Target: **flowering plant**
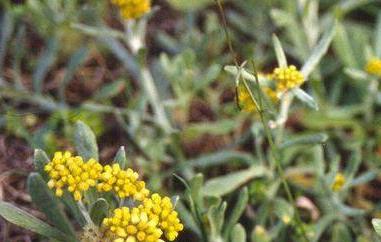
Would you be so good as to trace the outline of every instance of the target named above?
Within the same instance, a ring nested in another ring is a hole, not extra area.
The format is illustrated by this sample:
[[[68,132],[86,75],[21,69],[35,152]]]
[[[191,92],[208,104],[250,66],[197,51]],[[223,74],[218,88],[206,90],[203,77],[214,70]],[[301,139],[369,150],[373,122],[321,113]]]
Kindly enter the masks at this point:
[[[0,202],[0,215],[11,222],[45,236],[60,241],[97,241],[132,242],[136,241],[157,242],[166,240],[171,241],[175,240],[179,232],[183,230],[183,226],[175,209],[176,197],[172,199],[149,191],[145,186],[145,182],[139,179],[139,174],[126,166],[127,161],[124,148],[120,147],[112,165],[102,165],[98,160],[98,150],[94,135],[88,126],[82,122],[78,122],[76,128],[76,145],[80,155],[76,156],[67,151],[63,152],[56,152],[51,160],[47,156],[43,150],[35,150],[34,162],[37,172],[30,174],[28,180],[28,188],[33,201],[38,208],[44,212],[53,227],[6,202]],[[61,208],[62,204],[76,219],[81,228],[77,233]]]

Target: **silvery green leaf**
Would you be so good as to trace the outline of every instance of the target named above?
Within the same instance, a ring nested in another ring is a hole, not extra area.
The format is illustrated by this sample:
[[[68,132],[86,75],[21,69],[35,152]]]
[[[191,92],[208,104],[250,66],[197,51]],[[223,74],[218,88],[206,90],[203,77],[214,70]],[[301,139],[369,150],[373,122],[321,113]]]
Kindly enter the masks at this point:
[[[125,169],[127,166],[127,160],[124,146],[121,146],[118,151],[114,159],[114,161],[120,165],[121,169]]]
[[[290,138],[283,142],[280,146],[281,149],[286,149],[293,146],[300,145],[312,145],[321,144],[325,143],[328,139],[329,138],[327,134],[323,133],[316,133],[318,134],[314,134],[302,135]]]
[[[340,60],[345,66],[353,68],[358,66],[358,64],[349,38],[348,33],[344,26],[344,25],[339,22],[338,21],[336,28],[336,32],[335,36],[333,40],[333,48],[335,52]]]
[[[207,213],[207,217],[209,221],[212,241],[217,241],[221,240],[221,234],[222,226],[224,222],[224,217],[227,205],[227,204],[228,203],[224,202],[221,204],[216,204],[210,207]]]
[[[173,205],[173,207],[177,207],[176,206],[180,198],[177,194],[176,196],[172,196],[171,199],[171,201]]]
[[[279,67],[283,68],[287,67],[287,59],[280,41],[276,35],[274,33],[273,38],[273,43]]]
[[[86,47],[82,47],[77,50],[70,58],[68,65],[67,65],[65,74],[62,82],[60,86],[59,87],[59,94],[62,101],[66,100],[65,99],[65,89],[69,82],[73,77],[76,71],[83,63],[85,61],[88,54],[88,50]]]
[[[87,126],[84,122],[80,121],[77,121],[75,125],[74,138],[74,142],[77,150],[80,156],[81,156],[86,160],[93,158],[93,159],[98,160],[98,148],[95,135],[92,131],[89,126]]]
[[[91,219],[96,225],[100,225],[105,217],[108,215],[108,210],[110,206],[109,205],[107,201],[103,198],[99,198],[92,204],[89,212]]]
[[[20,209],[9,203],[0,200],[0,216],[9,222],[26,229],[44,236],[48,238],[56,239],[58,241],[64,242],[71,241],[75,242],[78,240],[75,238],[70,236],[63,233],[57,229],[38,219],[24,211]]]
[[[376,46],[374,46],[376,54],[376,56],[380,58],[381,56],[381,13],[379,13],[377,17],[377,24],[375,33],[374,44]]]
[[[57,56],[58,48],[58,41],[56,38],[52,38],[48,40],[47,46],[46,48],[39,58],[37,64],[36,68],[33,74],[32,79],[33,87],[36,93],[41,93],[42,91],[42,87],[43,81],[48,73],[49,69],[54,63]]]
[[[202,193],[207,196],[222,196],[231,192],[252,179],[256,177],[260,177],[265,176],[268,174],[267,168],[260,166],[253,166],[245,170],[235,172],[222,176],[211,179],[207,181],[202,189]]]
[[[308,77],[317,66],[324,55],[325,55],[334,36],[336,31],[336,22],[333,22],[330,27],[324,34],[322,38],[318,44],[313,50],[312,53],[305,63],[301,69],[301,73],[303,74],[305,79],[308,79]]]
[[[239,68],[239,69],[235,66],[225,66],[224,69],[226,71],[229,73],[234,74],[232,75],[237,76],[239,73],[245,79],[250,81],[254,81],[255,83],[256,79],[255,76],[249,73],[244,69]]]
[[[372,224],[377,234],[381,236],[381,219],[372,219]]]
[[[234,228],[233,228],[239,220],[246,207],[249,200],[249,196],[247,187],[244,187],[244,188],[240,190],[238,195],[237,200],[234,206],[231,210],[231,212],[224,226],[223,232],[223,236],[226,240],[229,236],[233,236],[234,232]]]
[[[49,159],[44,151],[40,149],[35,149],[34,154],[34,156],[33,161],[35,170],[45,178],[43,179],[47,179],[47,175],[44,170],[45,165],[49,162]]]
[[[348,227],[343,223],[337,223],[333,225],[332,231],[332,235],[331,242],[351,242],[356,241],[352,239],[352,236],[350,231]]]
[[[27,185],[28,191],[31,196],[33,202],[46,216],[53,225],[66,234],[68,234],[71,236],[75,236],[74,230],[70,222],[60,208],[59,203],[57,199],[52,192],[47,186],[46,182],[43,180],[42,176],[38,173],[32,173],[28,176]]]
[[[345,68],[344,71],[344,73],[348,75],[350,77],[355,80],[368,80],[368,74],[365,72],[364,71],[352,68]]]
[[[318,105],[315,101],[313,97],[306,93],[305,91],[300,88],[296,88],[292,90],[292,91],[299,100],[306,104],[310,107],[316,110],[318,110],[319,109]]]
[[[246,232],[243,226],[242,225],[238,223],[233,227],[232,232],[230,237],[230,241],[233,242],[246,242]]]

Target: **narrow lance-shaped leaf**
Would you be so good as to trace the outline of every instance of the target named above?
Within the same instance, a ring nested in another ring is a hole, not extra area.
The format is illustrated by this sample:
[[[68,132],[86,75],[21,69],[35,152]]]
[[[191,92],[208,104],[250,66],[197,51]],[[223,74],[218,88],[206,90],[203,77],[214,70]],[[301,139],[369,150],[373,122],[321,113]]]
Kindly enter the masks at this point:
[[[314,48],[311,55],[307,60],[301,70],[302,73],[307,80],[308,77],[316,67],[319,63],[322,58],[326,53],[328,50],[330,44],[335,34],[336,28],[336,20],[324,34],[318,45]]]
[[[98,147],[96,142],[96,138],[94,134],[90,128],[84,123],[81,121],[77,121],[74,135],[74,142],[77,150],[79,154],[80,155],[86,160],[93,158],[97,160],[98,160]]]
[[[230,173],[230,174],[211,179],[206,182],[202,190],[204,195],[213,196],[222,196],[229,193],[233,191],[245,183],[254,178],[264,176],[268,174],[268,172],[266,168],[262,166],[254,166],[250,168],[242,171]]]
[[[9,222],[21,227],[49,238],[55,239],[62,242],[66,242],[71,241],[75,242],[78,240],[75,238],[70,236],[63,233],[57,229],[51,226],[29,214],[11,204],[6,202],[0,201],[0,214],[3,218]]]
[[[287,67],[287,59],[280,41],[276,35],[274,33],[273,38],[273,43],[277,59],[277,60],[279,67],[283,68]]]
[[[114,159],[116,163],[118,163],[122,169],[125,169],[127,166],[127,162],[125,150],[124,146],[121,146],[116,155]]]
[[[99,198],[95,203],[93,203],[90,209],[90,216],[92,220],[96,225],[100,225],[105,217],[106,217],[108,213],[109,205],[107,201],[103,198]]]
[[[381,235],[381,219],[372,219],[372,224],[376,232],[380,237]]]
[[[36,149],[34,152],[34,157],[33,161],[35,170],[46,180],[48,179],[47,175],[44,170],[45,165],[49,162],[49,158],[48,157],[44,151],[40,149]]]
[[[230,238],[230,242],[246,242],[246,232],[243,226],[242,225],[238,223],[233,227]]]
[[[312,96],[311,96],[304,91],[300,88],[296,88],[292,90],[292,93],[301,101],[309,106],[309,107],[314,109],[317,110],[319,109],[318,105]]]
[[[73,77],[75,72],[81,65],[86,59],[88,53],[88,49],[84,47],[80,48],[79,49],[79,50],[72,55],[70,59],[62,82],[59,88],[59,92],[61,100],[65,100],[64,93],[65,95],[65,89],[68,83]]]
[[[58,47],[58,42],[56,38],[52,38],[48,41],[46,49],[39,58],[36,69],[35,70],[33,74],[32,80],[34,89],[37,93],[41,93],[42,91],[42,83],[46,76],[50,67],[54,62],[56,58]]]
[[[234,230],[232,231],[233,228],[238,221],[245,209],[247,205],[249,198],[248,191],[247,187],[245,187],[239,191],[239,195],[237,199],[236,203],[234,207],[231,211],[231,213],[226,222],[224,226],[223,233],[224,237],[226,241],[229,236],[233,236],[234,232]]]
[[[324,133],[316,133],[318,134],[314,134],[304,135],[289,139],[283,143],[282,143],[280,147],[281,149],[285,149],[296,145],[312,145],[321,144],[325,143],[328,139],[328,135]]]
[[[51,221],[54,226],[66,234],[68,234],[74,237],[75,235],[74,230],[69,221],[60,208],[57,198],[54,196],[47,186],[45,181],[43,179],[40,174],[36,173],[31,173],[28,178],[28,184],[27,182],[28,191],[31,196],[33,202],[47,217]]]
[[[379,13],[377,17],[377,24],[375,34],[375,44],[374,42],[376,54],[378,58],[381,58],[381,13]]]

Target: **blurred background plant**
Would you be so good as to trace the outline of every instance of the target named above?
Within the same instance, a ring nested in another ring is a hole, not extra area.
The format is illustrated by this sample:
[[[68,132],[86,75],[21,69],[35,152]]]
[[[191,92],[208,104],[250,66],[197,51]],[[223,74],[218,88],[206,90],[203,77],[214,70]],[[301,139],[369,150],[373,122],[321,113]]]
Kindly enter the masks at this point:
[[[381,57],[381,3],[370,0],[271,0],[267,1],[245,0],[223,1],[230,39],[240,64],[246,60],[245,73],[234,65],[234,55],[230,51],[223,29],[221,13],[214,0],[187,1],[183,0],[153,1],[151,12],[138,20],[126,21],[121,18],[117,8],[108,1],[7,1],[0,2],[0,109],[0,199],[15,203],[40,218],[45,218],[31,203],[25,191],[26,176],[32,169],[31,157],[35,148],[43,149],[51,156],[55,150],[71,149],[75,121],[81,120],[93,129],[99,143],[100,161],[111,160],[120,146],[124,145],[132,166],[143,176],[150,188],[168,195],[181,195],[177,207],[186,229],[178,241],[304,241],[293,217],[299,212],[308,241],[381,241],[371,227],[371,218],[380,216],[381,108],[380,77],[366,68],[370,61]],[[265,130],[258,115],[239,111],[235,96],[237,74],[248,81],[253,89],[251,59],[261,74],[271,73],[281,64],[285,55],[289,65],[294,64],[305,76],[307,81],[298,91],[286,93],[298,98],[282,97],[279,102],[265,110],[281,159],[285,178],[295,199],[295,204],[290,203],[274,165]],[[38,237],[0,220],[0,241],[40,241]]]

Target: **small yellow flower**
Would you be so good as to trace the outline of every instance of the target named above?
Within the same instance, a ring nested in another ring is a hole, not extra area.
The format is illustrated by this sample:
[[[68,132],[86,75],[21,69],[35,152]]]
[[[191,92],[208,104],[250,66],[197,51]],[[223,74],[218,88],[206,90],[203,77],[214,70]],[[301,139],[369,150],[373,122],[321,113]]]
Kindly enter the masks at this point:
[[[151,7],[151,5],[150,0],[111,0],[112,3],[120,8],[120,12],[123,18],[126,19],[134,19],[138,18],[142,16],[146,13],[150,11]]]
[[[105,232],[106,237],[110,239],[115,242],[136,242],[140,241],[149,242],[159,242],[161,237],[163,233],[161,229],[157,227],[157,220],[150,219],[147,213],[143,209],[135,208],[122,207],[114,210],[112,217],[106,218],[103,220],[102,227]]]
[[[237,89],[238,95],[238,99],[239,107],[245,112],[251,113],[257,111],[257,107],[250,94],[243,83],[240,83]],[[275,91],[268,87],[262,87],[262,91],[264,95],[270,99],[271,101],[276,102],[278,99],[277,94]]]
[[[183,230],[183,225],[178,217],[178,213],[174,209],[173,205],[169,197],[162,197],[158,194],[154,193],[149,199],[144,200],[142,205],[138,206],[143,210],[149,215],[149,218],[158,221],[158,225],[164,233],[166,238],[170,241],[175,240],[179,232]]]
[[[237,88],[238,96],[237,95],[239,107],[244,111],[249,113],[254,112],[257,110],[256,105],[251,96],[249,92],[243,83],[240,83]]]
[[[272,79],[276,82],[277,90],[278,93],[282,93],[288,90],[299,86],[304,82],[304,78],[303,74],[299,71],[297,69],[294,65],[290,65],[290,66],[283,68],[276,68],[273,72]]]
[[[335,177],[334,181],[331,187],[333,191],[337,192],[341,190],[344,185],[346,181],[345,176],[341,173],[337,173]]]
[[[145,182],[138,180],[139,175],[131,169],[124,170],[120,168],[119,164],[113,164],[112,166],[108,165],[104,166],[103,172],[99,178],[99,182],[97,186],[97,190],[103,192],[107,192],[112,191],[116,193],[120,198],[132,197],[137,200],[140,201],[144,200],[149,194],[149,190],[145,186]]]
[[[51,189],[55,189],[56,196],[61,197],[66,189],[74,195],[74,199],[78,201],[82,199],[82,194],[90,188],[95,186],[98,179],[102,171],[102,166],[96,161],[93,158],[86,162],[83,161],[82,157],[78,156],[72,156],[70,152],[56,152],[53,158],[44,168],[50,178],[48,182],[48,187]]]
[[[377,58],[373,58],[369,60],[365,67],[366,72],[370,74],[375,75],[379,77],[381,77],[381,59]]]

